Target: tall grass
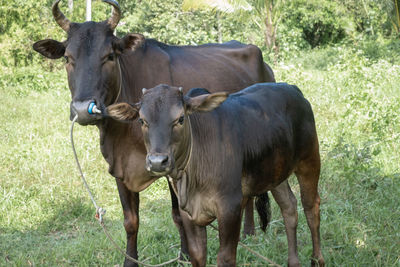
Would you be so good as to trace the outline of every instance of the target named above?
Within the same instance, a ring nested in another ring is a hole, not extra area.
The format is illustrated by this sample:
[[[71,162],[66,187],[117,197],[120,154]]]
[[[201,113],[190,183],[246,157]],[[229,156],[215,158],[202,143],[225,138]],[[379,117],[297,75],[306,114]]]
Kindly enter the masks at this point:
[[[312,104],[315,114],[321,147],[322,169],[320,187],[321,201],[321,230],[323,253],[329,266],[400,266],[400,211],[399,207],[400,186],[399,153],[400,135],[400,67],[382,57],[371,59],[358,50],[339,47],[310,52],[292,60],[280,62],[274,69],[278,80],[297,84]],[[67,88],[65,71],[61,68],[51,72],[36,67],[17,70],[2,68],[0,75],[0,126],[0,266],[89,266],[114,266],[123,262],[123,257],[112,247],[94,218],[94,210],[77,173],[69,142],[69,108],[70,96]],[[179,237],[171,218],[169,194],[165,180],[160,180],[141,193],[139,247],[140,259],[154,264],[176,256],[179,250]],[[100,154],[98,132],[95,127],[77,127],[74,132],[76,145],[83,169],[99,205],[107,210],[105,218],[108,227],[121,246],[125,247],[125,232],[122,225],[123,218],[114,179],[107,172],[107,165]],[[249,237],[242,241],[258,252],[280,264],[286,264],[287,244],[283,222],[277,205],[273,202],[273,221],[265,234],[258,230],[256,237]],[[309,230],[299,201],[298,245],[301,264],[308,265],[312,249]],[[217,233],[210,228],[208,232],[208,263],[215,264],[218,245]],[[260,260],[238,247],[238,266],[266,266]],[[292,177],[290,182],[299,200],[297,180]]]

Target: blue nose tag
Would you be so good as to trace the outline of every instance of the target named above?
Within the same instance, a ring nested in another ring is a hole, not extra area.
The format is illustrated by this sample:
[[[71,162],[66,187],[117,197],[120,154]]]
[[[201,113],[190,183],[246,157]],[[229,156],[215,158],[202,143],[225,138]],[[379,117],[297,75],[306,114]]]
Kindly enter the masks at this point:
[[[90,114],[94,114],[93,109],[94,106],[95,108],[95,103],[93,102],[92,101],[89,105],[88,109],[88,113]]]

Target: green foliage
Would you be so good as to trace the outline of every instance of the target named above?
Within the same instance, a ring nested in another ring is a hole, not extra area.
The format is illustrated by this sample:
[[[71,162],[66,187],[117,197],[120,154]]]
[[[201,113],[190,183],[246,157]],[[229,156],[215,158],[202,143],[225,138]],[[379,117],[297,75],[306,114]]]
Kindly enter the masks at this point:
[[[169,1],[165,2],[155,1],[143,1],[140,5],[136,5],[135,9],[124,17],[121,24],[117,29],[119,33],[125,34],[129,32],[139,32],[150,38],[173,44],[198,44],[217,41],[216,28],[216,20],[212,13],[207,13],[203,11],[183,12],[181,8],[181,1]],[[165,12],[166,9],[170,12]]]
[[[37,54],[32,48],[33,43],[39,40],[48,38],[62,41],[66,38],[64,33],[53,19],[51,10],[52,0],[25,1],[18,0],[10,2],[0,1],[0,47],[2,52],[0,58],[0,64],[4,66],[26,66],[38,63],[43,61],[42,57]],[[69,12],[66,1],[62,1],[59,5],[62,11],[71,21],[78,22],[83,22],[85,17],[85,5],[84,1],[75,1],[73,13]],[[92,4],[93,20],[104,20],[111,14],[111,8],[105,8],[105,4],[99,1],[97,1]]]
[[[43,29],[39,22],[43,22],[46,24],[50,21],[49,16],[51,16],[51,10],[43,8],[43,6],[50,6],[52,1],[13,1],[11,5],[6,1],[1,1],[0,8],[0,35],[0,45],[2,53],[0,58],[0,62],[4,65],[24,66],[32,64],[35,52],[31,48],[32,43],[40,38],[41,38]],[[54,32],[55,27],[46,29],[51,32]],[[37,12],[32,12],[32,10],[37,10]]]
[[[335,1],[319,1],[298,0],[296,1],[290,1],[285,7],[285,14],[282,23],[285,24],[287,30],[296,29],[301,29],[303,39],[313,48],[317,46],[326,45],[332,43],[337,43],[345,37],[346,29],[351,30],[351,23],[344,13],[345,13]],[[284,36],[285,32],[282,33]]]
[[[294,0],[292,1],[281,1],[279,5],[275,5],[274,20],[277,24],[277,40],[281,57],[285,58],[306,49],[334,44],[362,41],[363,45],[369,43],[364,50],[374,54],[374,41],[384,42],[385,38],[392,36],[393,28],[394,5],[391,0],[380,1],[370,0],[357,1],[353,0],[317,1]],[[162,2],[153,0],[135,2],[120,0],[123,16],[121,22],[117,29],[118,37],[130,32],[139,32],[150,38],[154,38],[172,44],[199,44],[218,41],[220,36],[224,42],[234,39],[247,43],[252,43],[265,48],[264,32],[265,28],[265,14],[264,1],[252,0],[244,1],[231,1],[234,7],[236,2],[239,6],[245,3],[252,6],[253,10],[240,12],[226,13],[210,9],[182,11],[182,0],[166,1]],[[26,1],[17,0],[10,4],[4,1],[0,2],[0,46],[2,53],[0,57],[0,63],[4,66],[26,66],[39,63],[44,64],[49,68],[49,61],[43,61],[42,57],[32,50],[32,44],[39,39],[51,38],[61,41],[65,39],[65,34],[54,21],[51,12],[52,0]],[[61,1],[60,7],[63,12],[72,22],[83,22],[85,17],[85,1],[74,1],[73,13],[68,10],[66,1]],[[105,20],[111,14],[111,8],[99,0],[92,3],[92,16],[95,21]]]

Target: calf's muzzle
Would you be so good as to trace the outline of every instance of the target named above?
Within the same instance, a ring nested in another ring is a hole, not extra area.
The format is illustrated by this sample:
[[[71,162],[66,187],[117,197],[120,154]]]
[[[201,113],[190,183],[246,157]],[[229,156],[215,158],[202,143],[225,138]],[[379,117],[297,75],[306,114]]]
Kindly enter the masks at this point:
[[[171,170],[171,162],[169,157],[168,154],[155,153],[153,154],[148,154],[146,158],[146,169],[151,172],[155,174],[165,174]]]

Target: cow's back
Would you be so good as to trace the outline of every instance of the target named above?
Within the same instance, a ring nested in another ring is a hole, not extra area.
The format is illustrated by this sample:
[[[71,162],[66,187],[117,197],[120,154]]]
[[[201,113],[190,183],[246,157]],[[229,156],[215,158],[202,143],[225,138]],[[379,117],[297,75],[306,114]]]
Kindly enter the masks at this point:
[[[170,46],[150,39],[147,44],[157,48],[168,57],[169,65],[164,71],[170,71],[171,85],[179,86],[183,86],[185,90],[195,87],[203,87],[213,91],[225,91],[234,92],[255,83],[264,82],[275,82],[272,70],[263,61],[261,50],[253,45],[246,45],[236,41],[232,41],[221,44],[208,44],[197,46]]]

